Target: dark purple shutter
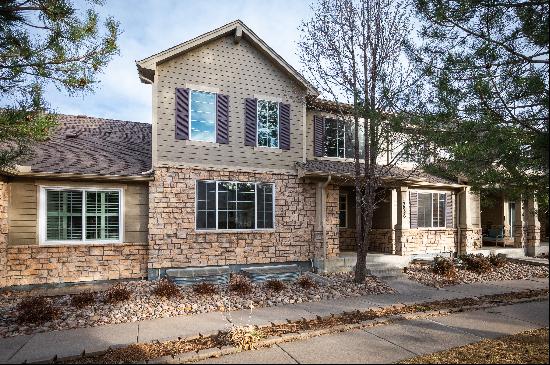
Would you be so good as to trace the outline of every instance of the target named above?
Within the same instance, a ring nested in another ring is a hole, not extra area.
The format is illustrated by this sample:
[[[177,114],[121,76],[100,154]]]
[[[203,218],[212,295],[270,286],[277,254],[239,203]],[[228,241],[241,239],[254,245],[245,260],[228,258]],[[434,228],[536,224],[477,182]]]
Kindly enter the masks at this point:
[[[418,193],[414,192],[410,192],[409,200],[410,204],[410,227],[413,228],[418,228]]]
[[[453,207],[452,194],[450,193],[446,193],[445,195],[446,199],[445,218],[445,224],[446,228],[453,228]]]
[[[279,143],[280,149],[286,150],[290,150],[290,105],[288,104],[279,103],[279,128],[280,134],[279,139],[280,139]]]
[[[245,101],[245,145],[250,146],[256,146],[256,142],[257,138],[256,134],[257,126],[257,99],[253,98],[246,98]]]
[[[189,89],[185,88],[176,88],[175,101],[175,139],[185,140],[189,139]]]
[[[324,139],[324,118],[316,115],[313,116],[314,128],[314,157],[323,157],[324,153],[324,147],[323,149]]]
[[[216,132],[217,130],[216,138],[216,142],[222,144],[229,144],[229,121],[228,117],[229,107],[229,96],[221,94],[217,94],[216,109],[217,121]]]

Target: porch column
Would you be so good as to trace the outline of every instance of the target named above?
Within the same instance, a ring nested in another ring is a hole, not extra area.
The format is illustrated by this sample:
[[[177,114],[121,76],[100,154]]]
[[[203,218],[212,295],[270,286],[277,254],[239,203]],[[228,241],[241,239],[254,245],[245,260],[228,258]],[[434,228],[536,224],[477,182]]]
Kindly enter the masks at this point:
[[[339,252],[339,187],[332,184],[328,184],[328,182],[318,182],[316,185],[316,216],[314,230],[314,265],[321,271],[327,271],[327,260],[338,256]]]
[[[535,198],[531,197],[527,202],[527,209],[526,213],[527,217],[527,232],[525,241],[526,245],[526,254],[529,256],[533,256],[537,255],[537,250],[540,245],[540,222],[538,218],[538,204]]]
[[[476,225],[474,225],[474,215],[479,218],[480,209],[478,196],[471,192],[471,187],[467,187],[457,194],[458,198],[458,202],[457,207],[459,211],[458,215],[457,226],[459,233],[459,243],[460,247],[457,247],[460,254],[470,253],[481,247],[481,228],[479,228],[479,223],[476,219]]]
[[[520,248],[525,247],[526,229],[526,221],[525,216],[526,202],[522,199],[515,201],[514,238],[513,236],[514,244],[514,248]]]
[[[410,213],[409,194],[408,187],[399,187],[399,188],[392,190],[392,228],[394,231],[394,249],[392,253],[400,255],[403,253],[403,244],[406,240],[406,238],[410,229]],[[395,192],[396,202],[395,217],[393,210],[393,201],[394,193]]]

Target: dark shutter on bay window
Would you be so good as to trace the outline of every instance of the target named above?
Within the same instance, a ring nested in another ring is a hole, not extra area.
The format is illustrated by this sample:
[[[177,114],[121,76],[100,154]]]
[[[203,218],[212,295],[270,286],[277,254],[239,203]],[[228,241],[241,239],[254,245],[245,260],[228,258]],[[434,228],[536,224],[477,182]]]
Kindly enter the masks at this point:
[[[175,139],[185,140],[189,139],[189,89],[185,88],[176,88],[175,99]]]
[[[313,116],[314,128],[314,157],[322,157],[324,154],[324,150],[323,146],[324,142],[324,118],[316,115]]]
[[[290,104],[279,103],[279,121],[280,141],[279,143],[280,149],[286,150],[290,150]]]
[[[257,134],[256,136],[257,130],[257,99],[253,98],[246,98],[245,101],[245,145],[250,146],[256,146]]]
[[[453,228],[453,203],[452,194],[450,193],[446,193],[446,199],[445,220],[445,224],[446,228]]]
[[[228,118],[229,98],[227,95],[217,94],[216,103],[216,115],[217,119],[216,124],[216,142],[222,144],[229,144],[229,122]]]
[[[414,192],[410,192],[409,200],[410,206],[410,227],[413,228],[418,228],[418,193]]]

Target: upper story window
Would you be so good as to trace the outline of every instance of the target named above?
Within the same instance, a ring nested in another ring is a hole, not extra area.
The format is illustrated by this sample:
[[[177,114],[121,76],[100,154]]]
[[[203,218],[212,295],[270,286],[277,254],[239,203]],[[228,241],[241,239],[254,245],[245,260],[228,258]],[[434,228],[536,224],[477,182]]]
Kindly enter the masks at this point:
[[[191,140],[209,142],[216,142],[216,94],[213,93],[190,90],[190,134],[189,139]]]
[[[279,148],[279,104],[280,103],[262,100],[257,100],[257,146]]]
[[[445,227],[446,225],[445,219],[446,201],[446,193],[418,193],[418,227]]]
[[[324,156],[328,157],[349,158],[354,158],[355,134],[355,125],[353,121],[342,121],[334,119],[326,118],[324,122]],[[359,150],[360,158],[364,158],[364,129],[362,125],[360,125],[359,134]]]
[[[41,211],[42,243],[73,243],[90,241],[119,242],[122,236],[121,189],[115,189],[101,190],[84,189],[41,188]]]
[[[274,184],[270,183],[217,181],[198,180],[196,187],[196,226],[197,230],[234,229],[269,229],[274,228]]]

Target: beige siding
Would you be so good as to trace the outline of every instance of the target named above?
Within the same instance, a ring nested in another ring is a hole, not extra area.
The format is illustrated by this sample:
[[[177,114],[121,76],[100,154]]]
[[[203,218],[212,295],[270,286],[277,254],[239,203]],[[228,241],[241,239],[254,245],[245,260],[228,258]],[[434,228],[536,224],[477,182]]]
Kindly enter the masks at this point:
[[[8,245],[38,245],[38,190],[41,182],[30,180],[18,181],[9,183],[10,193],[8,211],[8,219],[9,223],[8,232]],[[73,182],[57,182],[53,185],[60,186],[65,185],[72,186],[125,187],[124,220],[125,224],[124,241],[131,243],[147,243],[148,227],[148,186],[145,184],[103,184],[99,183],[91,184],[81,184]]]
[[[158,66],[156,83],[157,113],[157,150],[158,164],[184,163],[189,164],[227,166],[241,166],[249,168],[295,169],[295,162],[302,161],[303,151],[302,129],[303,119],[303,110],[306,91],[288,76],[281,68],[277,66],[244,39],[238,44],[234,44],[232,35],[214,41]],[[175,111],[174,96],[176,87],[189,87],[189,85],[217,90],[221,93],[229,96],[229,144],[225,145],[175,140]],[[291,149],[287,151],[276,149],[259,149],[244,145],[244,99],[259,95],[266,96],[290,104],[291,114]]]

